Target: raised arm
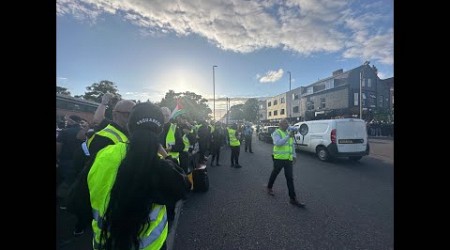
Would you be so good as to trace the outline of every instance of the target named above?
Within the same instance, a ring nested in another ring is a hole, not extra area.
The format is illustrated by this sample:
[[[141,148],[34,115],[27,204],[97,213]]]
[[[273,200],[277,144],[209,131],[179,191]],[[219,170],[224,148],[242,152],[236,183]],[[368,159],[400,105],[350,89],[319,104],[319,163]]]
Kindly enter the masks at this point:
[[[112,96],[113,95],[108,92],[102,96],[102,101],[100,105],[97,108],[94,115],[93,120],[93,124],[96,125],[100,124],[103,120],[105,117],[105,113],[107,104],[108,104],[112,97]]]

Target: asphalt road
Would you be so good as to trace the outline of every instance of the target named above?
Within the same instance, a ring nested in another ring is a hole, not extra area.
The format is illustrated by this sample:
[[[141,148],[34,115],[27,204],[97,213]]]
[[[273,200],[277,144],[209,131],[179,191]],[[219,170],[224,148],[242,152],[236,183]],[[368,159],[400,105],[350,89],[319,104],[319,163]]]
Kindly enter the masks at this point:
[[[283,170],[278,177],[273,188],[275,193],[274,197],[266,195],[265,188],[272,169],[271,151],[272,145],[259,141],[253,136],[253,154],[245,153],[242,144],[240,160],[241,169],[230,168],[230,150],[222,150],[221,161],[222,166],[208,168],[211,189],[205,193],[192,193],[187,200],[179,204],[174,229],[168,238],[169,249],[179,250],[200,249],[369,249],[393,249],[394,242],[393,215],[393,141],[384,139],[370,139],[371,153],[357,162],[340,159],[330,162],[320,162],[315,155],[304,153],[297,153],[297,162],[294,168],[294,181],[297,195],[301,201],[306,203],[306,208],[297,208],[288,203],[289,199]],[[66,250],[73,249],[91,249],[91,240],[92,234],[90,230],[80,237],[75,238],[71,234],[75,221],[73,215],[57,208],[57,234],[56,249]]]
[[[305,209],[295,207],[288,203],[288,193],[283,170],[279,175],[274,186],[275,197],[266,195],[265,188],[272,169],[272,161],[270,156],[272,145],[258,141],[254,136],[253,145],[255,154],[245,153],[242,146],[240,161],[243,169],[230,168],[230,151],[223,151],[221,158],[222,167],[209,167],[210,189],[207,193],[194,193],[184,202],[178,222],[173,249],[178,250],[201,249],[370,249],[375,250],[393,249],[394,244],[393,173],[393,140],[370,140],[372,153],[357,162],[340,159],[330,162],[320,162],[314,154],[298,153],[298,161],[294,168],[294,181],[298,197],[307,204]]]

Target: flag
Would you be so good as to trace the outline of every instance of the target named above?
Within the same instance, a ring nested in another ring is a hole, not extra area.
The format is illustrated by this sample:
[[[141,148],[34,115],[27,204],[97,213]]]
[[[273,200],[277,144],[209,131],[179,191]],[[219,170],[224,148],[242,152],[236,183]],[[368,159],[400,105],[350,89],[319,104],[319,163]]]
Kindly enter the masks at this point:
[[[183,105],[181,103],[181,97],[179,97],[178,99],[177,97],[177,102],[176,106],[172,112],[171,117],[170,115],[170,119],[174,119],[178,116],[182,114],[186,113],[186,112]]]

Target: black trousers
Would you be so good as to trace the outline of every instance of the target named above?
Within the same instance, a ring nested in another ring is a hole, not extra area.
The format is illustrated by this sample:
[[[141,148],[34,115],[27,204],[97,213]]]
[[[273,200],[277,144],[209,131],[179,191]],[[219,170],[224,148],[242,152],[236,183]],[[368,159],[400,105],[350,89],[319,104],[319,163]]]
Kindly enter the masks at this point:
[[[248,148],[249,152],[253,152],[252,147],[252,137],[251,135],[249,136],[245,136],[245,151],[246,153]]]
[[[284,172],[289,192],[289,196],[291,199],[295,199],[296,197],[293,180],[293,162],[289,160],[282,160],[274,159],[274,167],[270,176],[267,188],[272,188],[275,181],[277,177],[281,170],[282,169],[284,168]]]
[[[230,146],[231,150],[231,163],[232,167],[234,165],[239,165],[239,158],[240,150],[240,146]]]
[[[216,158],[216,164],[220,163],[219,162],[220,153],[220,149],[221,145],[217,143],[218,144],[212,143],[211,146],[211,151],[212,155],[211,164],[213,163]]]

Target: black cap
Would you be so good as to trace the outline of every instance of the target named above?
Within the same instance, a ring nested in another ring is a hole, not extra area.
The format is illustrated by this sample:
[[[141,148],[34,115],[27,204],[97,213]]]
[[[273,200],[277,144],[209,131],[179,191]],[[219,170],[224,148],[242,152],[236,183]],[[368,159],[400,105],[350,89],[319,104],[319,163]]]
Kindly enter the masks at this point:
[[[143,102],[135,105],[132,110],[129,117],[128,127],[131,133],[138,129],[148,129],[156,133],[160,132],[164,123],[164,117],[161,111],[161,108],[149,102]]]

